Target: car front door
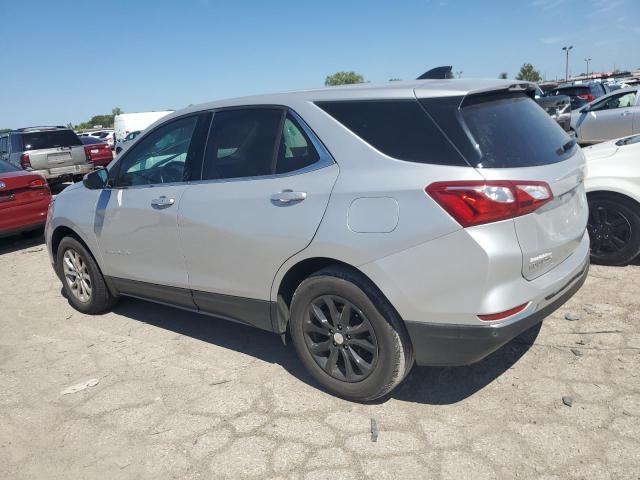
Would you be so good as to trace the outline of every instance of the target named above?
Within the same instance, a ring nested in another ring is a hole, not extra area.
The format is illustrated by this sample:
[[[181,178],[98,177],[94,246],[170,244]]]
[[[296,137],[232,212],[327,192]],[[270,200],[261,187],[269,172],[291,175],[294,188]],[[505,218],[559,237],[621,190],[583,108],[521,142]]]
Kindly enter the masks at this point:
[[[202,116],[192,115],[170,121],[149,132],[141,141],[123,155],[110,173],[113,188],[104,190],[99,197],[94,228],[105,264],[105,274],[110,277],[120,292],[189,307],[194,307],[188,287],[187,273],[179,242],[177,221],[179,204],[187,185],[193,157],[197,154],[199,138],[195,133],[199,125],[207,120]]]
[[[179,217],[180,231],[194,300],[201,310],[270,330],[270,290],[277,270],[289,257],[302,250],[310,243],[320,223],[328,203],[330,194],[338,175],[338,167],[307,125],[294,113],[278,107],[248,108],[223,110],[214,112],[203,163],[201,180],[188,186],[182,198]]]
[[[593,104],[590,110],[585,112],[581,112],[578,122],[579,133],[579,137],[582,141],[589,142],[598,142],[621,137],[632,134],[633,130],[633,115],[632,109],[636,102],[636,91],[622,92],[610,95]]]

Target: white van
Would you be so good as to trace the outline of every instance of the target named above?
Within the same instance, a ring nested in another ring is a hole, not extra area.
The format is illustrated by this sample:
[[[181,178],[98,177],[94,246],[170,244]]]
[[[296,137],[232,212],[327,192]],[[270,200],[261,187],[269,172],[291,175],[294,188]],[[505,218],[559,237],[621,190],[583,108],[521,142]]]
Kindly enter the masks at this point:
[[[126,113],[114,116],[114,126],[116,145],[116,149],[118,142],[123,142],[125,138],[130,132],[137,131],[142,131],[157,120],[173,112],[172,110],[167,111],[154,111],[148,112]]]

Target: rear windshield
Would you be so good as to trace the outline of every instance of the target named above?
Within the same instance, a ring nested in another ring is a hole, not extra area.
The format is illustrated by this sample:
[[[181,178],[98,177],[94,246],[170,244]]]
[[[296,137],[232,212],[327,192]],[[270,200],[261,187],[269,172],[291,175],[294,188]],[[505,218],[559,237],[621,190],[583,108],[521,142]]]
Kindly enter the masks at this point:
[[[105,142],[99,138],[88,136],[84,137],[80,137],[81,143],[86,145],[87,144],[101,144]]]
[[[463,166],[469,166],[416,100],[376,100],[374,101],[343,101],[317,102],[318,106],[363,140],[381,152],[396,159],[420,163]]]
[[[45,131],[25,133],[22,135],[24,151],[62,147],[69,147],[81,145],[81,143],[77,135],[71,130],[52,130],[50,131]]]
[[[0,174],[3,173],[7,173],[12,172],[19,171],[17,168],[5,161],[1,160],[0,161]]]
[[[581,86],[579,87],[569,87],[552,90],[549,95],[561,95],[574,96],[586,94],[590,93],[588,86]]]
[[[573,154],[575,143],[555,121],[529,97],[522,95],[513,96],[493,96],[479,97],[461,108],[463,119],[481,153],[479,160],[475,166],[479,168],[512,168],[538,166],[563,161]]]

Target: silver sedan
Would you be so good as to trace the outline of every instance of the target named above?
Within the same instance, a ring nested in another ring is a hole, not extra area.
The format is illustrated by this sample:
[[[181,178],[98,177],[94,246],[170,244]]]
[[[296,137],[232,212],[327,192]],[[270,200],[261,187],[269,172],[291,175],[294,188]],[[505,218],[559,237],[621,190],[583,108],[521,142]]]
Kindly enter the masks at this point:
[[[579,143],[584,144],[591,144],[640,133],[640,97],[638,93],[639,87],[617,90],[601,97],[579,109],[572,112],[571,127],[575,133]]]

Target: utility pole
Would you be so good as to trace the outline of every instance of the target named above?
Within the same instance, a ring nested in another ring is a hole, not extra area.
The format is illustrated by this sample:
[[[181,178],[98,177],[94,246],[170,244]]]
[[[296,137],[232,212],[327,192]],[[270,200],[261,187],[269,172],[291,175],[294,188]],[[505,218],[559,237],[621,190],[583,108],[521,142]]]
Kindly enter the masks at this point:
[[[585,58],[584,60],[586,63],[586,75],[588,79],[589,77],[589,62],[593,59],[589,58]]]
[[[569,77],[569,66],[568,68],[569,60],[569,51],[574,47],[572,46],[565,46],[561,48],[566,52],[566,56],[565,75],[565,81],[568,81]]]

